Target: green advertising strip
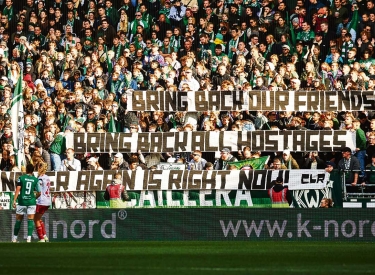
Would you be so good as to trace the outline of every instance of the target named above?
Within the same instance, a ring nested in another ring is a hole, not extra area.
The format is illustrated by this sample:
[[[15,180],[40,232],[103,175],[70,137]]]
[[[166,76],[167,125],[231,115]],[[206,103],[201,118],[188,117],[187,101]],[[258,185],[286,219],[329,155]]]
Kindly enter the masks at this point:
[[[183,240],[214,240],[218,241],[233,240],[274,240],[297,241],[368,241],[373,242],[375,238],[375,212],[371,209],[265,209],[243,208],[184,208],[180,209],[172,208],[162,208],[136,209],[124,209],[50,210],[46,212],[44,219],[47,234],[51,242],[78,241],[154,240],[164,241]],[[0,212],[0,218],[2,233],[0,237],[0,242],[10,242],[15,218],[15,211],[5,210]],[[20,242],[25,242],[27,228],[27,224],[23,222],[19,237]],[[37,238],[34,232],[34,242]]]
[[[247,207],[267,208],[272,207],[271,201],[266,191],[234,190],[188,190],[180,191],[176,190],[160,191],[162,190],[154,191],[144,190],[146,191],[128,191],[130,201],[124,201],[118,200],[114,201],[106,201],[104,198],[104,192],[96,192],[96,204],[97,208],[128,208],[132,207],[139,208],[146,207],[150,208],[167,207]]]

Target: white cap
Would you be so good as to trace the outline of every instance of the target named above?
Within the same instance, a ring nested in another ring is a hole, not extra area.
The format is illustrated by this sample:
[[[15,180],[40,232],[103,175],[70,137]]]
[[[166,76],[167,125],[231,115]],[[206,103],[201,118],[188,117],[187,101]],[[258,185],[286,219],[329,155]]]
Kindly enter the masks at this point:
[[[123,158],[123,154],[121,153],[116,153],[114,157],[119,158]]]
[[[171,157],[170,156],[167,160],[168,163],[175,163],[176,159],[177,158]]]

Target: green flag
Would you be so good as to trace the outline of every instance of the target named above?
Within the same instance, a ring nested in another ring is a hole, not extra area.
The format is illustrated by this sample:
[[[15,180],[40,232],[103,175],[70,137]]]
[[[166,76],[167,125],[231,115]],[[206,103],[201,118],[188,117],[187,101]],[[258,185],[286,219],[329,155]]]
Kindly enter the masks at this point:
[[[110,75],[112,72],[112,62],[109,58],[108,49],[106,45],[105,49],[106,47],[106,56],[107,66],[108,74]]]
[[[17,166],[20,168],[25,165],[24,146],[24,114],[23,107],[22,84],[22,71],[17,82],[14,92],[13,98],[11,104],[11,112],[12,134],[14,151],[16,154]]]
[[[111,114],[110,122],[109,123],[108,132],[112,133],[116,133],[117,132],[116,123],[114,119],[113,114]]]
[[[250,167],[254,170],[260,170],[265,168],[265,164],[268,162],[269,158],[269,156],[262,156],[264,157],[257,158],[253,158],[241,161],[233,162],[228,162],[228,165],[233,165],[235,166],[240,170],[245,167]]]

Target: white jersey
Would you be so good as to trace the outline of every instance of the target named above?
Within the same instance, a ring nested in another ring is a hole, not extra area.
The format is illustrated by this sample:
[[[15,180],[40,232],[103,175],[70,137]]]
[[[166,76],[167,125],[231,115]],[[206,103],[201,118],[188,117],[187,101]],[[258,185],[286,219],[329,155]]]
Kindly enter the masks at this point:
[[[38,177],[38,182],[40,186],[41,191],[41,195],[40,196],[37,200],[37,205],[50,206],[51,204],[50,184],[50,180],[48,176],[47,175],[43,175]]]

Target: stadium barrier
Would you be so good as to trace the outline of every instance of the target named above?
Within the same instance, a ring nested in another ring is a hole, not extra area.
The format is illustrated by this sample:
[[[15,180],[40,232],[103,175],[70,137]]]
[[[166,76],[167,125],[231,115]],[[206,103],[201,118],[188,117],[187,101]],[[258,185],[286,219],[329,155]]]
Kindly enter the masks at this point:
[[[159,241],[192,240],[212,241],[243,240],[274,240],[297,241],[362,241],[373,242],[375,238],[375,212],[371,209],[262,209],[228,208],[168,209],[161,208],[157,209],[115,209],[69,210],[50,210],[44,215],[44,220],[48,237],[53,242],[78,241],[155,240]],[[15,214],[8,210],[0,211],[0,219],[2,230],[0,237],[0,242],[7,242],[11,240],[13,226],[15,221]],[[24,243],[27,233],[27,223],[23,222],[19,236],[19,240]],[[37,238],[34,232],[33,238],[36,242]]]

